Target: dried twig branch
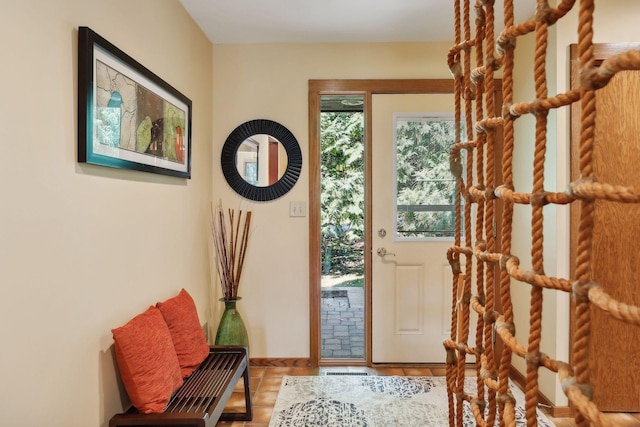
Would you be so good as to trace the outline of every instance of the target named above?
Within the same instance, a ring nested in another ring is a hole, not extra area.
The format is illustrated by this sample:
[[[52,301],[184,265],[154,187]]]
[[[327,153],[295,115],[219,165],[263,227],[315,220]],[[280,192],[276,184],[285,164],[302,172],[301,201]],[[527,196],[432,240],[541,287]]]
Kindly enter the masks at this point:
[[[216,267],[220,280],[221,289],[225,300],[236,300],[248,243],[249,234],[251,219],[251,211],[247,211],[244,216],[241,210],[236,218],[235,211],[231,209],[228,210],[228,223],[225,217],[221,202],[216,206],[211,208],[211,229],[216,258]]]

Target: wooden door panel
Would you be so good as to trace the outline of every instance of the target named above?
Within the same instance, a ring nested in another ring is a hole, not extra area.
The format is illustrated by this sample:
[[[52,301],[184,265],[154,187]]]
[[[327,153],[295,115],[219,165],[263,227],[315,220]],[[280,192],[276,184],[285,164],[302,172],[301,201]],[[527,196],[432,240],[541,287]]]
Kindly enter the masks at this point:
[[[593,158],[595,175],[600,182],[630,185],[640,188],[640,127],[637,122],[640,109],[640,72],[625,72],[615,76],[609,84],[596,94],[597,116]],[[614,319],[604,312],[592,308],[592,338],[590,342],[590,369],[595,387],[594,402],[604,409],[614,411],[640,411],[640,383],[637,378],[640,367],[640,329]],[[593,280],[601,284],[613,298],[634,305],[639,305],[637,255],[640,251],[640,205],[597,201],[594,217],[593,248],[592,252]]]
[[[596,106],[597,110],[593,160],[594,175],[599,182],[640,187],[640,126],[638,119],[640,108],[640,72],[630,71],[617,74],[606,87],[596,92]],[[640,330],[617,320],[593,306],[591,310],[592,320],[591,337],[589,345],[589,362],[590,378],[595,390],[593,400],[602,411],[640,412]],[[594,216],[591,280],[601,284],[613,298],[629,304],[640,305],[640,294],[638,285],[638,255],[640,251],[640,206],[636,205],[597,201]],[[572,111],[572,179],[578,179],[579,110],[574,107]],[[580,208],[572,205],[572,260],[576,257],[577,223]],[[595,49],[596,55],[601,52],[600,61],[617,51],[612,45],[600,46]],[[572,80],[576,85],[577,66],[574,60],[572,68]],[[572,310],[572,329],[575,329]]]

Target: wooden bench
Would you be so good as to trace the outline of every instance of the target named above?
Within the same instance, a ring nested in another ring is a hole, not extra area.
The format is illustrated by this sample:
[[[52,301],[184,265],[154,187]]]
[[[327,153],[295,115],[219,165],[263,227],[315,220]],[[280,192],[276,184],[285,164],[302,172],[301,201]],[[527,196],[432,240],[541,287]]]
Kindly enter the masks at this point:
[[[109,421],[109,427],[130,426],[151,426],[214,427],[218,420],[233,421],[252,421],[252,412],[251,397],[249,385],[249,365],[247,348],[239,346],[211,346],[209,355],[172,396],[164,413],[148,414],[138,413],[133,407],[125,413],[116,415]],[[245,412],[222,412],[240,378],[244,380]]]

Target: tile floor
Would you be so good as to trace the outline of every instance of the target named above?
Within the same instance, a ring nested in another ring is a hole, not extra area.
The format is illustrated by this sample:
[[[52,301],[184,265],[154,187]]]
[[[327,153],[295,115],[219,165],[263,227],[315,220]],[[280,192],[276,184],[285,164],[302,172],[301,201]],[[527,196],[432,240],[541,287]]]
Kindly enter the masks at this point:
[[[270,421],[271,414],[276,400],[282,377],[286,375],[299,376],[306,376],[321,375],[324,371],[337,370],[341,371],[350,370],[358,371],[367,370],[379,375],[430,376],[440,376],[445,374],[443,369],[414,368],[406,367],[383,367],[379,368],[353,367],[296,368],[290,367],[250,367],[251,387],[253,401],[253,420],[249,422],[218,422],[216,427],[267,427]],[[614,426],[621,427],[640,427],[640,414],[608,414]],[[244,400],[242,384],[238,385],[228,403],[226,411],[244,411]],[[570,418],[550,418],[557,427],[575,427],[575,421]],[[474,375],[475,371],[469,374]]]

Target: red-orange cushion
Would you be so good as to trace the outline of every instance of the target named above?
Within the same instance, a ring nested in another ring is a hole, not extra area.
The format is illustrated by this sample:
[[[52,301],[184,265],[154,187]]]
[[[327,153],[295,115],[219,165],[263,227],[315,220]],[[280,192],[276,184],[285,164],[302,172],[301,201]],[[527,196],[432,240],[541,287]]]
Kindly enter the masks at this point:
[[[159,310],[152,306],[144,312],[138,315],[121,327],[112,329],[118,365],[124,385],[134,407],[141,413],[156,413],[164,411],[173,392],[183,384],[180,368],[169,330]]]
[[[182,289],[178,295],[163,302],[156,303],[158,308],[162,314],[170,332],[178,359],[180,366],[183,378],[188,377],[208,355],[210,350],[203,331],[200,325],[196,307],[192,298],[186,290]]]

